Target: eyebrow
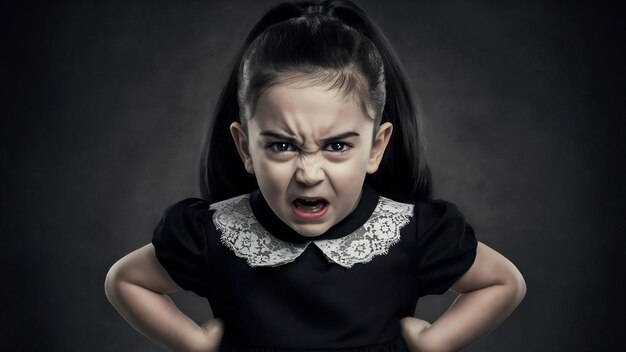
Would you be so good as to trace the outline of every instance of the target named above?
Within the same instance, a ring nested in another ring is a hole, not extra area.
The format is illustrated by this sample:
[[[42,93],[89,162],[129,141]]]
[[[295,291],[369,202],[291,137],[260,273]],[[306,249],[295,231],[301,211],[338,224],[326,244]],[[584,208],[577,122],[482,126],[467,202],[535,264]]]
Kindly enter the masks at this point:
[[[290,142],[295,142],[296,140],[294,137],[286,135],[271,131],[263,131],[259,134],[266,137],[272,137],[278,139],[286,140]]]
[[[286,135],[271,131],[263,131],[259,134],[266,137],[272,137],[278,139],[285,140],[295,144],[296,140],[294,137]],[[358,132],[348,131],[350,132],[345,132],[337,135],[322,139],[323,143],[327,143],[331,141],[343,139],[356,136],[360,136]]]
[[[327,143],[335,140],[339,140],[351,137],[360,136],[359,133],[351,131],[347,132],[346,132],[327,138],[321,140],[325,143]]]

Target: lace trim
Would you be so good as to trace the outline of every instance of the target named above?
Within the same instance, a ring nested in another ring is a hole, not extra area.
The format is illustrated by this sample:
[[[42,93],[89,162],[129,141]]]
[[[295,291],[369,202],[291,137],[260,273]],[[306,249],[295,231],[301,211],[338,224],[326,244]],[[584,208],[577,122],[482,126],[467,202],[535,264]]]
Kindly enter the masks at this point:
[[[377,256],[386,254],[390,248],[400,240],[400,230],[409,223],[413,213],[413,204],[401,203],[381,196],[377,205],[369,219],[355,231],[348,235],[337,239],[321,240],[315,240],[302,244],[297,244],[281,240],[270,234],[255,218],[249,204],[249,195],[245,194],[210,205],[210,209],[214,209],[213,221],[217,229],[221,231],[220,241],[239,257],[244,258],[251,267],[264,266],[276,266],[286,264],[293,261],[304,252],[308,245],[312,243],[318,247],[329,261],[350,269],[356,263],[367,263]]]

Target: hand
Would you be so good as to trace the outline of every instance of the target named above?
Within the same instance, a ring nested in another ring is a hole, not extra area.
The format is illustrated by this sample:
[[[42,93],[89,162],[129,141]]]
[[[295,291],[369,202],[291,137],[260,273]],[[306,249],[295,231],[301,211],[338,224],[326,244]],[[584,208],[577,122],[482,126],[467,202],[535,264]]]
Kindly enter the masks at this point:
[[[207,346],[202,351],[211,352],[218,351],[224,330],[223,323],[221,319],[211,319],[204,323],[201,327],[203,334],[203,346]]]
[[[400,320],[401,325],[403,337],[407,345],[411,351],[421,351],[420,346],[420,340],[424,333],[432,325],[428,322],[414,317],[406,317]]]

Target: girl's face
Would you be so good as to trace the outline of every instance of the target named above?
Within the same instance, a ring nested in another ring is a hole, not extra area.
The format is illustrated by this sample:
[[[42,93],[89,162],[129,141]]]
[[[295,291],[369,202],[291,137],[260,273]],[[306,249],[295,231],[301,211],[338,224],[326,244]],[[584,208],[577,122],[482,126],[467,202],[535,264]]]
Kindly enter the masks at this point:
[[[366,173],[372,173],[377,170],[392,132],[392,126],[389,122],[381,124],[372,143],[374,121],[363,113],[355,99],[342,97],[337,90],[324,87],[302,84],[277,85],[269,89],[258,99],[254,115],[247,122],[248,132],[246,136],[240,123],[233,123],[230,130],[247,171],[255,175],[261,191],[269,206],[282,221],[303,236],[319,236],[352,212],[358,203]]]

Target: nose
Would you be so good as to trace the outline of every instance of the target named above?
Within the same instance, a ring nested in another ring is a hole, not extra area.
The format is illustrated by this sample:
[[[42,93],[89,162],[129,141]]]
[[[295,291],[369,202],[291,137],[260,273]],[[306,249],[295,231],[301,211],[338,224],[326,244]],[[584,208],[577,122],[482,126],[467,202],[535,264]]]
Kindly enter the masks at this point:
[[[324,173],[321,167],[321,161],[319,157],[316,152],[316,155],[301,155],[298,159],[298,165],[296,170],[295,177],[296,181],[303,184],[308,186],[312,186],[321,182],[324,180]]]

